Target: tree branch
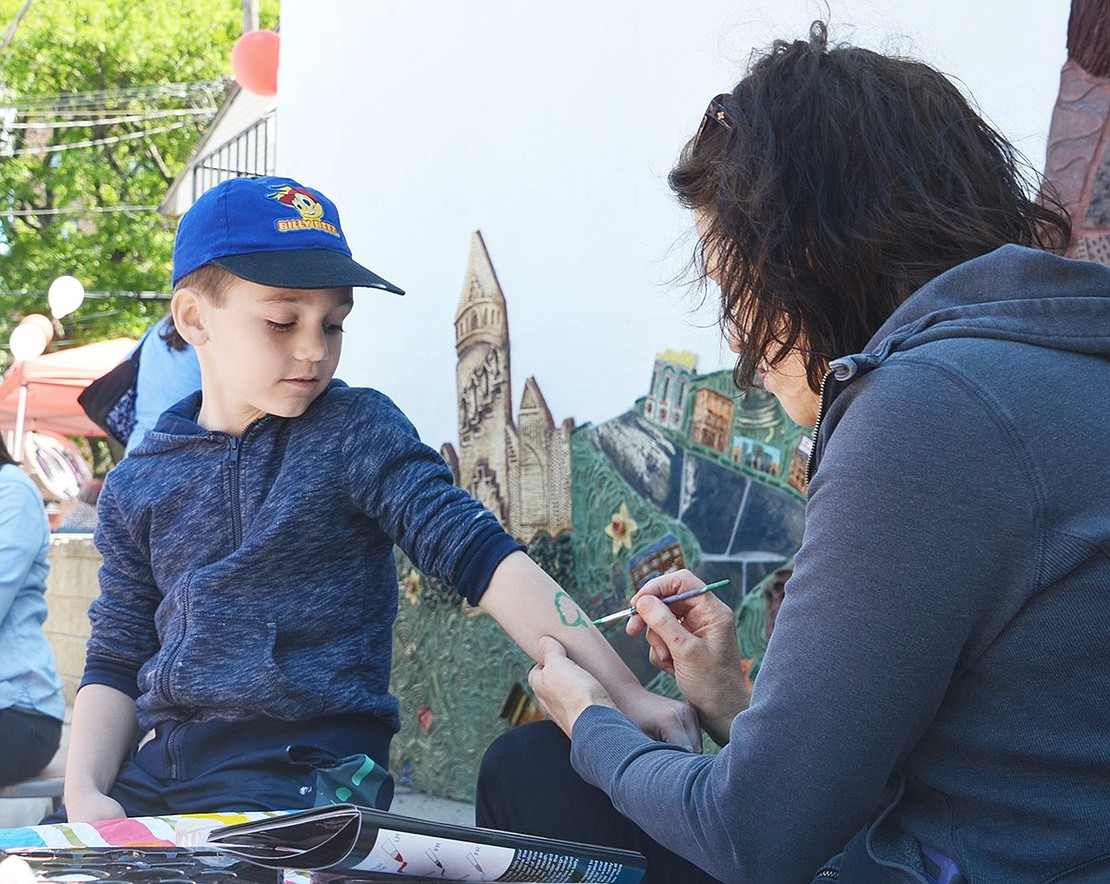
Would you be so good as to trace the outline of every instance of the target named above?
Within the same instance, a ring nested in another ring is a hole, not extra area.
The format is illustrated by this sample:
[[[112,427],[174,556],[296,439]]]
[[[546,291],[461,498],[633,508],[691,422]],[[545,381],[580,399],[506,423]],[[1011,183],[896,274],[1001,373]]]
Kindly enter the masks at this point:
[[[26,0],[26,1],[7,31],[0,46],[0,55],[4,52],[14,37],[17,30],[24,16],[34,0]]]

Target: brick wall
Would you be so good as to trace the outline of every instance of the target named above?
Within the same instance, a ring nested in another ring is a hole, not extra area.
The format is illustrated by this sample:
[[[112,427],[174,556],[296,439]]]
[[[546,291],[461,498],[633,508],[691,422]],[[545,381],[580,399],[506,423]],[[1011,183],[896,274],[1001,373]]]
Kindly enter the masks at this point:
[[[85,648],[89,633],[87,609],[99,591],[97,573],[102,560],[94,546],[90,535],[54,534],[52,538],[49,556],[50,572],[47,581],[48,616],[44,626],[44,633],[55,651],[58,672],[64,682],[64,693],[67,704],[71,705],[84,668]]]

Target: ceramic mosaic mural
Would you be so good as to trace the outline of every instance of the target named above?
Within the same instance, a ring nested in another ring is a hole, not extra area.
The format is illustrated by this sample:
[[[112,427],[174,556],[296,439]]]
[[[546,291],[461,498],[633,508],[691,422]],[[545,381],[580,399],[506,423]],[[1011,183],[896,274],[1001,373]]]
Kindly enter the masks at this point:
[[[622,607],[641,584],[657,574],[686,567],[708,582],[727,578],[731,583],[719,594],[738,611],[738,624],[749,622],[763,603],[753,589],[794,554],[801,540],[808,434],[788,419],[773,396],[761,390],[738,393],[727,370],[699,376],[694,355],[677,350],[662,352],[645,371],[645,394],[624,413],[598,424],[555,423],[535,378],[526,379],[515,415],[511,399],[511,359],[507,303],[482,236],[475,232],[456,317],[458,441],[440,448],[458,483],[486,505],[512,534],[529,544],[529,553],[593,619]],[[418,572],[399,557],[400,599],[395,635],[393,689],[402,702],[403,730],[394,742],[391,765],[397,778],[422,790],[457,798],[471,798],[478,763],[487,744],[508,726],[537,715],[525,688],[530,661],[487,616],[461,602],[452,590]],[[665,694],[674,688],[648,664],[646,643],[628,638],[617,623],[605,635],[640,678]]]

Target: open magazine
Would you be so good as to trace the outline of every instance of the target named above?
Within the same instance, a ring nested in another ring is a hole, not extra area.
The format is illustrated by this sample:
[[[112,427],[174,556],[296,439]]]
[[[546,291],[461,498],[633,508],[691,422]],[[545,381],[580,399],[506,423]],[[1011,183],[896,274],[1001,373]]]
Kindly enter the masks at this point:
[[[486,829],[426,821],[343,803],[215,829],[208,836],[206,845],[228,855],[267,867],[308,871],[347,878],[380,879],[385,876],[405,876],[442,881],[495,882],[598,882],[602,884],[639,884],[647,864],[640,853]]]

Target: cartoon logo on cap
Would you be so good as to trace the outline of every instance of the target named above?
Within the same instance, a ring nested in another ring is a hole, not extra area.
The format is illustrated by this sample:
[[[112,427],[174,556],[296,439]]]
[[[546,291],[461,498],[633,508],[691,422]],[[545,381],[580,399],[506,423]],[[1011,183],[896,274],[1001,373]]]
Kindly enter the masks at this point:
[[[324,206],[316,196],[307,190],[287,185],[276,186],[268,196],[296,211],[299,217],[282,219],[275,222],[275,228],[280,233],[308,230],[320,230],[337,237],[341,236],[335,225],[323,220]]]

